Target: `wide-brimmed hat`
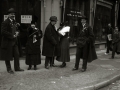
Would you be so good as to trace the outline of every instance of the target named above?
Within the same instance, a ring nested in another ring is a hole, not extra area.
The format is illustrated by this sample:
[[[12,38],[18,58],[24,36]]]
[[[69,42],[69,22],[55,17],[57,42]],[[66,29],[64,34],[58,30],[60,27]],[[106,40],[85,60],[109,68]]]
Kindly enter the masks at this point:
[[[57,21],[57,17],[55,16],[51,16],[49,20],[52,21]]]
[[[16,12],[14,8],[10,8],[8,11],[8,15],[10,13],[16,13]]]

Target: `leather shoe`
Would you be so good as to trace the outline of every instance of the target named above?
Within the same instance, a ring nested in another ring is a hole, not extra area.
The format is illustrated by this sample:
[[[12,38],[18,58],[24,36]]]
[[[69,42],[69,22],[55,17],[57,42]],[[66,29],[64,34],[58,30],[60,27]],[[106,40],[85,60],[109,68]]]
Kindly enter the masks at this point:
[[[18,70],[14,70],[17,71],[25,71],[22,69],[16,69]]]
[[[45,66],[46,69],[49,69],[49,66]]]
[[[85,72],[87,70],[85,69],[81,69],[81,72]]]
[[[72,71],[78,70],[78,68],[73,68]]]
[[[37,67],[34,67],[34,70],[37,70]]]
[[[51,67],[58,67],[54,64],[53,64],[51,65],[49,66]]]
[[[13,74],[15,73],[11,70],[8,70],[8,73]]]
[[[28,67],[28,70],[31,70],[31,67]]]

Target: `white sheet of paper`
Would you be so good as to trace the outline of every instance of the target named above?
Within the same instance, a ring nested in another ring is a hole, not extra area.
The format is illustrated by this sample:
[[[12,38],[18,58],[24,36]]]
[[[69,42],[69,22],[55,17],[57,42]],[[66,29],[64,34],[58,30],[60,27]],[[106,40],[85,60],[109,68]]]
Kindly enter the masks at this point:
[[[69,32],[70,30],[70,28],[71,27],[67,26],[63,28],[59,31],[60,34],[64,36],[66,32]]]
[[[106,35],[108,36],[108,40],[111,41],[112,39],[112,35],[110,34]]]

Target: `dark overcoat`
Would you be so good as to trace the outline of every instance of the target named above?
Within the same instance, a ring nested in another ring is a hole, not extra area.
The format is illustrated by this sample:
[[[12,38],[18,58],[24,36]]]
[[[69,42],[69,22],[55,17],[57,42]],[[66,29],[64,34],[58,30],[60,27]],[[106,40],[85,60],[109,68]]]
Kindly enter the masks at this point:
[[[42,31],[38,29],[34,29],[31,27],[29,27],[28,30],[28,39],[26,45],[26,59],[25,63],[28,65],[36,65],[41,64],[41,57],[40,52],[41,54],[40,44],[40,40],[42,37]],[[32,42],[35,40],[36,40],[36,42]],[[37,37],[34,37],[35,36]]]
[[[28,39],[26,45],[26,54],[40,54],[41,53],[40,44],[40,40],[42,37],[42,31],[38,29],[39,30],[33,30],[33,28],[29,27],[28,30]],[[33,41],[33,36],[36,35],[36,40],[37,40],[34,44]]]
[[[110,38],[113,38],[114,29],[111,27],[106,27],[105,30],[106,41],[108,41],[105,43],[111,42],[113,42],[108,40],[108,36],[106,35],[111,34],[113,36]]]
[[[45,32],[43,40],[43,44],[42,55],[50,57],[56,56],[60,56],[60,50],[59,39],[59,35],[55,28],[55,26],[50,23],[49,23],[45,30]]]
[[[13,35],[12,31],[13,25],[8,17],[6,20],[2,22],[1,27],[1,33],[2,37],[1,44],[1,59],[4,60],[13,60],[13,56],[12,51],[13,43],[16,43],[17,38],[14,38]]]
[[[114,32],[113,37],[113,42],[112,40],[113,46],[114,48],[112,49],[117,49],[114,51],[118,54],[120,54],[120,32]]]
[[[86,58],[88,62],[92,62],[92,61],[97,59],[97,55],[95,49],[95,44],[94,46],[95,39],[93,31],[91,27],[87,25],[86,24],[86,29],[85,27],[84,31],[82,25],[79,29],[79,32],[77,36],[77,47],[82,48],[84,48],[85,45],[87,48],[88,49],[80,49],[82,50],[86,50],[84,51],[82,52],[86,52],[84,56],[85,58],[85,60]],[[83,55],[81,55],[80,58],[83,58]]]

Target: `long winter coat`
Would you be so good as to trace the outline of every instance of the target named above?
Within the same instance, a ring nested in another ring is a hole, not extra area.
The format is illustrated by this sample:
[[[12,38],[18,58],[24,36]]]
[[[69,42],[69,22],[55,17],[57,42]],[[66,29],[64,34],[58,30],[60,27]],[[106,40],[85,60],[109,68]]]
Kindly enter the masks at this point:
[[[84,48],[85,51],[83,52],[86,52],[85,55],[80,55],[81,58],[85,57],[85,60],[86,58],[88,62],[92,62],[93,60],[97,59],[97,55],[95,49],[94,40],[95,42],[94,38],[95,39],[93,31],[91,27],[87,25],[86,24],[86,29],[85,27],[84,31],[82,25],[79,29],[79,32],[77,36],[77,47],[82,48],[85,46],[89,47],[88,48],[87,50],[85,49]]]
[[[17,46],[18,42],[17,38],[14,38],[13,35],[14,35],[12,31],[13,25],[9,18],[6,19],[6,20],[2,22],[1,27],[1,33],[2,37],[1,44],[1,59],[4,60],[13,60],[12,48],[14,43],[16,43]],[[17,31],[17,26],[16,29]]]
[[[45,32],[43,42],[43,46],[42,55],[50,57],[56,56],[60,56],[60,50],[59,39],[59,35],[55,28],[55,26],[50,23],[49,23],[45,30]]]
[[[42,31],[38,29],[39,30],[34,31],[36,30],[32,30],[34,29],[30,27],[28,29],[28,39],[26,45],[26,54],[36,54],[41,53],[40,48],[40,40],[42,37]],[[36,35],[36,40],[37,40],[34,44],[33,41],[33,36]]]
[[[117,49],[115,50],[117,54],[120,54],[120,32],[114,32],[113,36],[113,40],[112,41],[114,49]]]
[[[41,57],[40,52],[41,54],[40,44],[40,40],[42,37],[42,31],[38,29],[36,30],[30,27],[28,29],[28,39],[26,45],[26,62],[24,62],[28,65],[36,65],[41,64]],[[36,42],[32,42],[35,40],[36,40]],[[33,37],[36,36],[36,38]]]

